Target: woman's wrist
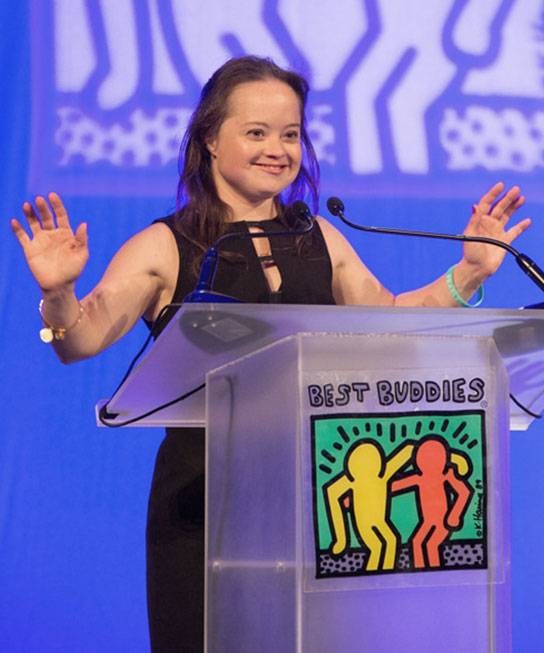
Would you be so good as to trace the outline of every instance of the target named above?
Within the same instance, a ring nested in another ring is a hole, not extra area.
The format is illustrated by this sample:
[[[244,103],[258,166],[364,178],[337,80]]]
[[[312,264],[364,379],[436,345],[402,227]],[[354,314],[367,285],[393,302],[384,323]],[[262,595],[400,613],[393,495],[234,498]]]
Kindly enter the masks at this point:
[[[489,275],[482,271],[481,267],[470,264],[463,259],[448,270],[446,277],[446,281],[449,291],[456,303],[466,307],[470,299],[478,292],[478,304],[480,303],[483,296],[482,286]]]
[[[67,332],[75,328],[82,320],[84,313],[84,309],[80,302],[77,303],[79,308],[77,317],[72,321],[61,326],[52,324],[46,320],[43,314],[43,298],[39,305],[39,312],[45,327],[40,330],[40,337],[43,342],[49,343],[55,340],[64,340]]]
[[[75,295],[73,286],[61,289],[49,290],[42,293],[43,297],[39,305],[39,312],[46,329],[51,331],[52,339],[63,339],[66,331],[76,326],[81,320],[83,316],[83,307]],[[62,337],[57,337],[58,333]]]

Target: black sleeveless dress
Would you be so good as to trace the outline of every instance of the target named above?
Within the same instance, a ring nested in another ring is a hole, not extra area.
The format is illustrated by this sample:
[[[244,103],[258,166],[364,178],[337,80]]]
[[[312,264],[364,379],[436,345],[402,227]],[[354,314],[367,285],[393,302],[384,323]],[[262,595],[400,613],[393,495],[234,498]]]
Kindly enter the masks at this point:
[[[149,500],[147,530],[147,589],[151,650],[155,653],[201,653],[203,649],[204,566],[204,459],[205,445],[204,430],[200,428],[168,429],[157,455]],[[282,281],[279,291],[271,293],[253,243],[248,239],[232,239],[220,250],[234,253],[233,257],[220,259],[213,290],[250,303],[335,304],[332,289],[332,265],[321,230],[318,224],[299,255],[292,236],[280,236],[269,239],[273,259],[279,270]],[[196,277],[188,272],[193,245],[176,231],[172,217],[159,220],[171,228],[178,244],[180,265],[177,285],[172,302],[181,302],[195,287]],[[266,233],[285,229],[278,219],[255,222]],[[248,232],[249,223],[235,222],[230,224],[231,232]],[[174,315],[174,309],[161,327]]]

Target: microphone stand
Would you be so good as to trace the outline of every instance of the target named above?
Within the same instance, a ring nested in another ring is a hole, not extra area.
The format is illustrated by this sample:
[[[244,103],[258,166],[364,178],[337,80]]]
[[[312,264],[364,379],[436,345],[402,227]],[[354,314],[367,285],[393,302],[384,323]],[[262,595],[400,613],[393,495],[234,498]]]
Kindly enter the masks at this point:
[[[544,292],[544,271],[531,259],[526,255],[518,251],[510,245],[496,239],[485,237],[438,233],[359,225],[348,220],[343,213],[344,209],[344,205],[340,199],[332,196],[327,202],[327,207],[331,214],[339,218],[347,225],[355,229],[368,232],[412,236],[440,239],[454,240],[466,242],[476,242],[494,245],[503,248],[514,256],[519,266],[533,281]]]

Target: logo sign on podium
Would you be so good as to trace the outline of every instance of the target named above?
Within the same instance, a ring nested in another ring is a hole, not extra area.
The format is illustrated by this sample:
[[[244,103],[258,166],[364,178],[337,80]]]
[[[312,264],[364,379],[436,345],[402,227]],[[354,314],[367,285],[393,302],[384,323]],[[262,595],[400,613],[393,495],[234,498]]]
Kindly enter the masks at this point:
[[[308,489],[306,506],[308,537],[313,538],[313,555],[308,544],[307,553],[316,562],[311,575],[315,582],[337,579],[332,585],[345,588],[350,577],[365,577],[372,586],[395,583],[395,574],[400,584],[411,583],[407,575],[422,571],[430,584],[466,582],[466,573],[495,567],[494,554],[490,552],[489,507],[492,500],[489,470],[498,452],[489,450],[488,433],[490,417],[487,413],[491,384],[483,368],[458,369],[397,370],[374,369],[363,372],[309,372],[304,379],[305,464]],[[446,574],[430,575],[426,572],[464,571],[464,576]],[[313,564],[307,560],[308,575]]]
[[[484,410],[467,411],[431,411],[391,413],[332,414],[312,417],[312,465],[316,561],[316,577],[320,578],[461,569],[483,569],[487,567],[486,528],[486,483]]]

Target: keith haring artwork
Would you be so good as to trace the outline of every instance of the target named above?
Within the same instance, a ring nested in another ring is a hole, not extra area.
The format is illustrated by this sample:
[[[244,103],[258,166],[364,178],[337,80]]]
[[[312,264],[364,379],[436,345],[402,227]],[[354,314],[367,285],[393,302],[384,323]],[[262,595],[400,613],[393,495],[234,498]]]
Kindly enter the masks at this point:
[[[329,415],[312,417],[312,449],[316,578],[425,571],[487,568],[487,498],[484,411],[460,411]]]
[[[32,185],[93,194],[173,193],[180,140],[203,84],[217,67],[233,56],[248,54],[269,57],[308,76],[312,90],[307,113],[309,131],[324,173],[324,188],[359,195],[457,196],[496,182],[497,172],[514,174],[531,198],[542,197],[541,171],[544,166],[544,39],[544,0],[416,0],[401,3],[384,0],[259,0],[249,3],[238,0],[141,0],[53,0],[31,0],[33,65]]]

